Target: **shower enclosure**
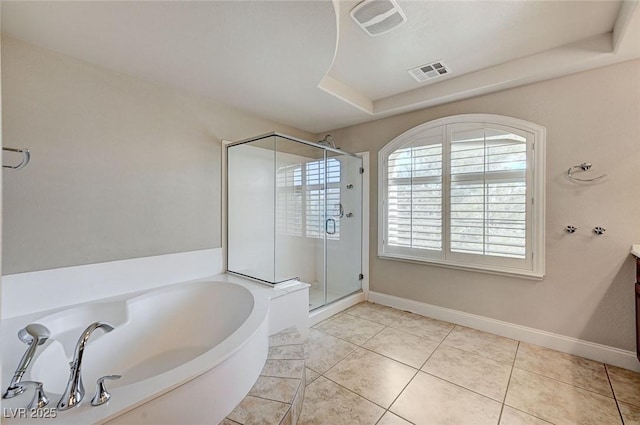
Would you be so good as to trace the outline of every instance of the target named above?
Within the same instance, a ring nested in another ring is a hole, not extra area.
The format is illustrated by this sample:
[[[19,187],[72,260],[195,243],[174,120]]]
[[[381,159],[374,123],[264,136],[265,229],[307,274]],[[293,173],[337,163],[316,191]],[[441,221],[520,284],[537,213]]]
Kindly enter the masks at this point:
[[[314,309],[361,290],[362,266],[362,159],[352,154],[326,146],[275,133],[227,144],[227,271],[277,286],[296,279],[310,284],[310,309]]]

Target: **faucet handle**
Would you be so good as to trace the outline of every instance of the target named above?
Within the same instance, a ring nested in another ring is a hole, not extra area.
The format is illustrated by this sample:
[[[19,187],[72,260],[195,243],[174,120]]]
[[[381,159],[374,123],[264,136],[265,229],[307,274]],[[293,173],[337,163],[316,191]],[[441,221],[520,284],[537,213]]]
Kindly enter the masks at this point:
[[[45,407],[50,402],[43,389],[43,383],[36,381],[23,381],[20,385],[31,385],[35,386],[34,396],[28,405],[26,409],[36,409],[36,408],[40,409]]]
[[[101,405],[105,403],[110,399],[111,395],[107,390],[104,381],[107,380],[113,380],[120,379],[122,375],[109,375],[101,377],[97,380],[96,387],[96,392],[94,396],[91,401],[91,405],[96,406]]]

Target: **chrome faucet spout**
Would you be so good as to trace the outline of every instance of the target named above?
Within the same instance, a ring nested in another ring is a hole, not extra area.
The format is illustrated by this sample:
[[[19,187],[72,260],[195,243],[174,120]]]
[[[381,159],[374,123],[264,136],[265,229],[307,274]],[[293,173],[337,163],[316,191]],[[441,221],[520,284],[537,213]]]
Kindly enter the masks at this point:
[[[56,407],[60,410],[66,410],[74,407],[78,405],[84,397],[85,391],[82,380],[81,369],[82,361],[86,344],[92,333],[97,329],[101,329],[106,333],[111,332],[115,328],[109,324],[102,322],[95,322],[87,327],[82,333],[75,347],[73,360],[70,363],[70,374],[68,383],[65,392]]]

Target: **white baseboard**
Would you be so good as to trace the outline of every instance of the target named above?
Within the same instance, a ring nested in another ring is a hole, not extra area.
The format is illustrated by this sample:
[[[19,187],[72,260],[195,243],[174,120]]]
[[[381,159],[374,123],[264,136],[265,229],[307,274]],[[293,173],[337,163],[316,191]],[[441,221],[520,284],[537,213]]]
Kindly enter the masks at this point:
[[[620,349],[575,338],[557,334],[464,312],[407,299],[381,293],[370,291],[368,297],[369,301],[437,319],[480,330],[517,340],[545,347],[631,370],[640,372],[640,365],[635,352]]]
[[[331,303],[325,306],[312,311],[309,315],[309,326],[313,326],[318,323],[328,318],[333,315],[345,310],[350,307],[359,303],[365,300],[365,296],[364,292],[358,292],[358,293],[351,295]]]
[[[32,313],[162,286],[183,281],[187,281],[223,273],[222,248],[209,249],[100,263],[7,275],[2,277],[2,319],[10,318]]]

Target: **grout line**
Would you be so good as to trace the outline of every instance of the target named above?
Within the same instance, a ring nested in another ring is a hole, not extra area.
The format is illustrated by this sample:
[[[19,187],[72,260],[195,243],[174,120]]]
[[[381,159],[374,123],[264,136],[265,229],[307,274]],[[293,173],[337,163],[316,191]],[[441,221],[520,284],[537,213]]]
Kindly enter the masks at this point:
[[[520,346],[520,341],[518,341],[515,354],[512,362],[509,376],[505,390],[501,406],[500,415],[499,414],[498,424],[500,424],[504,410],[505,403],[512,377],[515,364]]]
[[[506,405],[506,403],[504,406],[508,407],[511,409],[515,410],[524,414],[535,418],[547,424],[554,425],[556,425],[555,424],[545,419],[539,417],[535,415],[523,410],[519,408],[514,407],[510,405]]]
[[[622,424],[623,425],[625,424],[624,418],[621,411],[619,402],[616,396],[614,388],[610,378],[608,369],[606,363],[604,366],[607,377],[609,384],[610,387],[615,400],[618,411]]]
[[[419,372],[421,372],[432,377],[460,388],[462,389],[480,396],[496,403],[501,403],[501,402],[477,391],[468,388],[456,383],[435,375],[431,373],[424,371],[420,370]]]
[[[376,402],[366,397],[361,394],[359,394],[353,390],[333,380],[328,377],[323,375],[324,378],[332,383],[333,383],[361,398],[373,404],[382,409],[386,412],[388,409]]]
[[[407,420],[408,422],[412,423],[405,418],[399,415],[394,412],[390,412],[391,408],[398,399],[403,393],[410,384],[413,381],[420,371],[421,370],[416,370],[416,371],[409,381],[407,383],[393,400],[389,406],[386,411],[391,413],[403,419],[403,420]]]
[[[437,346],[428,357],[425,361],[420,367],[419,370],[423,370],[422,369],[444,342],[447,338],[453,331],[455,328],[455,326],[454,326],[440,342]]]
[[[573,384],[566,382],[562,380],[545,375],[539,372],[534,371],[522,368],[523,367],[518,367],[514,365],[513,369],[518,369],[528,373],[543,377],[543,378],[555,381],[565,385],[597,395],[609,399],[615,399],[615,395],[611,396],[603,394],[599,392],[589,389]]]

